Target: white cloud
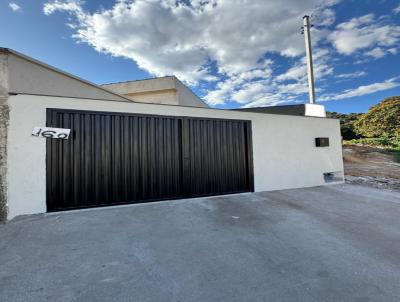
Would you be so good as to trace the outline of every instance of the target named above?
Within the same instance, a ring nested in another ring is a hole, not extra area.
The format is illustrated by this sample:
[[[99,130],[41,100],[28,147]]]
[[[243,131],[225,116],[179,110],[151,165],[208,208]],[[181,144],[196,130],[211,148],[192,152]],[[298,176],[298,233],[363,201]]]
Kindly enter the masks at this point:
[[[265,94],[259,96],[257,99],[253,100],[245,105],[242,106],[242,108],[258,107],[262,107],[267,105],[272,106],[281,104],[286,103],[280,99],[278,95],[269,93],[263,93]]]
[[[272,61],[264,71],[264,76],[258,77],[254,77],[234,76],[218,84],[216,89],[208,93],[205,98],[211,105],[219,104],[226,100],[233,101],[245,107],[264,106],[269,106],[298,101],[303,101],[307,99],[308,87],[306,62],[305,58],[300,58],[294,67],[290,68],[285,72],[274,77],[272,75]],[[314,68],[317,81],[321,81],[324,77],[333,73],[333,68],[326,64],[330,57],[328,51],[324,49],[316,49],[315,63]],[[260,74],[257,69],[250,74],[256,75]]]
[[[298,80],[302,79],[307,76],[307,66],[305,62],[303,61],[299,62],[299,63],[292,67],[284,73],[276,77],[276,80],[279,81],[294,80]]]
[[[74,1],[67,1],[55,0],[55,1],[47,3],[44,4],[44,11],[45,15],[50,15],[57,11],[66,11],[77,14],[78,18],[85,18],[85,15],[81,6],[82,2],[78,0]]]
[[[214,105],[221,104],[228,100],[234,101],[240,103],[247,103],[255,97],[255,91],[259,94],[265,93],[268,88],[272,72],[271,66],[273,61],[265,61],[263,68],[255,69],[245,72],[232,75],[227,79],[218,83],[216,89],[207,93],[205,99],[209,104]],[[262,85],[264,89],[260,89]]]
[[[339,24],[333,32],[328,37],[338,52],[345,55],[349,55],[361,50],[375,48],[365,54],[376,57],[382,57],[385,53],[385,48],[397,45],[400,40],[400,26],[384,24],[380,21],[376,20],[374,14],[369,14],[361,17],[351,19],[350,21]]]
[[[318,48],[314,49],[313,62],[313,66],[315,78],[320,79],[324,77],[333,73],[333,69],[330,65],[329,59],[331,59],[331,55],[327,49],[321,49]],[[280,82],[288,80],[307,81],[307,66],[306,57],[302,57],[296,64],[284,73],[277,76],[276,81]]]
[[[15,2],[11,2],[7,5],[9,5],[10,9],[14,11],[15,12],[17,12],[22,11],[21,7],[16,3]]]
[[[354,89],[349,89],[339,94],[333,95],[334,94],[324,96],[319,100],[322,101],[339,100],[344,99],[361,96],[371,94],[373,93],[390,89],[400,86],[400,82],[397,82],[398,78],[392,78],[382,82],[360,86]]]
[[[88,13],[83,7],[83,2],[76,0],[55,0],[44,4],[44,13],[49,16],[59,11],[68,12],[73,18],[68,18],[68,24],[74,31],[74,37],[77,41],[89,44],[97,51],[115,56],[132,59],[143,69],[154,75],[159,76],[174,74],[187,83],[194,85],[204,81],[212,82],[213,88],[206,92],[205,99],[210,105],[215,105],[233,102],[245,107],[272,105],[306,100],[308,91],[306,61],[304,57],[304,41],[299,32],[302,16],[318,8],[313,21],[319,26],[313,29],[314,68],[318,95],[324,91],[323,87],[325,79],[334,75],[333,60],[333,52],[320,42],[330,41],[339,53],[349,55],[362,53],[365,58],[370,57],[378,58],[389,53],[396,54],[400,35],[400,26],[385,24],[386,18],[376,19],[372,13],[338,24],[332,32],[328,29],[335,23],[335,13],[331,7],[340,0],[325,1],[315,0],[282,0],[278,2],[271,0],[257,0],[247,1],[244,5],[243,0],[138,0],[134,1],[118,0],[112,7]],[[321,100],[351,97],[398,86],[394,79],[345,91],[338,95],[323,95]],[[275,62],[267,59],[270,54],[277,54],[291,59],[292,64],[284,73],[275,74]],[[337,79],[351,79],[367,75],[362,70],[338,75]]]
[[[243,76],[248,74],[255,75],[259,75],[261,71],[255,70],[250,73],[244,73],[239,76],[233,76],[226,80],[219,83],[216,88],[208,93],[205,98],[208,103],[212,105],[220,104],[227,100],[235,102],[245,107],[264,106],[269,106],[292,102],[302,102],[307,99],[308,87],[306,59],[304,56],[298,59],[294,65],[285,72],[277,75],[273,75],[273,61],[267,61],[267,66],[263,71],[264,75],[259,77],[249,77]],[[316,48],[314,52],[314,73],[317,84],[323,81],[325,77],[332,75],[334,71],[332,66],[330,66],[331,54],[327,49]],[[320,92],[321,88],[316,91]]]
[[[69,12],[77,20],[72,24],[75,29],[74,37],[79,41],[87,43],[99,52],[132,59],[143,69],[154,75],[158,76],[174,74],[189,84],[196,84],[201,80],[219,80],[215,90],[208,93],[206,100],[211,104],[223,103],[228,100],[239,102],[249,101],[260,81],[269,82],[271,77],[271,62],[266,63],[264,59],[266,54],[273,53],[296,58],[304,53],[304,39],[299,33],[303,15],[314,11],[317,6],[325,20],[324,26],[334,22],[334,12],[329,8],[340,0],[325,1],[321,6],[319,0],[282,0],[278,2],[271,0],[255,0],[243,2],[242,0],[194,0],[190,2],[170,0],[154,0],[118,1],[110,8],[91,13],[85,11],[80,1],[75,0],[65,1],[56,0],[44,4],[44,14],[51,15],[58,11]],[[315,44],[325,35],[321,30],[314,29],[313,43]],[[218,69],[211,71],[211,63]],[[250,83],[254,83],[255,87],[251,88]],[[266,92],[259,90],[259,95]]]
[[[358,71],[356,72],[340,74],[336,75],[337,78],[346,79],[356,78],[364,76],[365,76],[368,74],[364,71]]]
[[[393,11],[395,12],[393,13],[400,14],[400,5],[398,5]]]
[[[259,82],[251,83],[244,85],[244,87],[238,91],[234,92],[232,96],[232,99],[241,104],[245,104],[249,102],[249,100],[256,100],[261,96],[265,95],[268,91],[267,92],[267,87],[263,81]]]
[[[375,48],[365,53],[368,56],[370,56],[376,59],[378,59],[384,57],[386,53],[385,52],[382,48],[378,47]]]
[[[315,16],[313,16],[313,23],[318,24],[318,26],[326,26],[330,25],[334,23],[336,18],[335,13],[333,10],[328,8],[329,9],[323,9],[320,13]]]

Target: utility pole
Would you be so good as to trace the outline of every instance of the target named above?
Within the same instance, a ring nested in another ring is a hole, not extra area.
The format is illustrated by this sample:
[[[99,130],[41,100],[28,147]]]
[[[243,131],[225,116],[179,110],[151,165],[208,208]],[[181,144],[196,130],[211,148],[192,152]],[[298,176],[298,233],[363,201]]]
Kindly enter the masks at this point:
[[[312,26],[310,23],[310,18],[307,14],[303,18],[303,31],[305,39],[305,43],[307,59],[308,82],[309,90],[309,100],[311,104],[315,104],[315,90],[314,83],[313,62],[312,57],[311,40],[310,29]]]

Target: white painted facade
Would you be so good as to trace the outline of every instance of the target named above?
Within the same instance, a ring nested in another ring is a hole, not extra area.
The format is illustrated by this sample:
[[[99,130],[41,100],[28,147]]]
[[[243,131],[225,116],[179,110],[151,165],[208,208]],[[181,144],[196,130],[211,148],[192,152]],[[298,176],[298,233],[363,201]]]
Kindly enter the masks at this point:
[[[29,57],[9,49],[0,49],[0,93],[7,90],[7,94],[18,94],[51,95],[73,97],[102,99],[105,100],[114,100],[131,102],[131,100],[90,82],[65,72]]]
[[[34,126],[46,126],[46,108],[52,108],[73,109],[163,115],[252,120],[252,131],[254,175],[255,192],[261,191],[326,185],[322,173],[329,172],[338,172],[343,175],[342,153],[339,120],[320,118],[258,113],[167,105],[150,104],[111,100],[101,100],[47,96],[39,96],[19,94],[10,96],[8,100],[10,108],[10,116],[8,134],[8,152],[7,171],[8,193],[8,220],[20,214],[46,213],[46,139],[30,135]],[[329,137],[331,146],[320,148],[315,147],[315,137]]]
[[[116,83],[102,85],[100,86],[128,98],[136,102],[150,103],[174,105],[200,107],[206,108],[209,106],[178,79],[174,76],[163,77],[141,80]]]
[[[316,104],[305,104],[305,116],[323,117],[327,117],[326,116],[325,106]]]

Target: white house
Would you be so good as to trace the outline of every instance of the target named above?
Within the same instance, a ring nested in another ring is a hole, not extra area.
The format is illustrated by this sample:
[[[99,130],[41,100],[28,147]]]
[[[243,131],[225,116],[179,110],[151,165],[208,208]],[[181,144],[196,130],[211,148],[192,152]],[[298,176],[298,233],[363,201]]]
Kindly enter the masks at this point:
[[[181,198],[326,185],[343,181],[343,169],[339,120],[325,118],[324,108],[319,105],[305,105],[293,107],[243,110],[224,110],[210,108],[175,77],[169,77],[99,86],[52,67],[9,49],[2,48],[0,52],[0,212],[3,220],[20,215],[92,207]]]

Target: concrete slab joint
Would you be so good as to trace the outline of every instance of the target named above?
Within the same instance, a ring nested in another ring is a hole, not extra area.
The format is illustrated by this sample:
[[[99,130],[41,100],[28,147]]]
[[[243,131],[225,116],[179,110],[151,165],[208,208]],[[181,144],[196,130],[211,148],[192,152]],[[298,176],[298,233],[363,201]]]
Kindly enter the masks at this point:
[[[7,218],[7,183],[6,179],[7,167],[7,131],[9,119],[9,107],[7,103],[6,99],[0,99],[0,223],[5,222]]]

